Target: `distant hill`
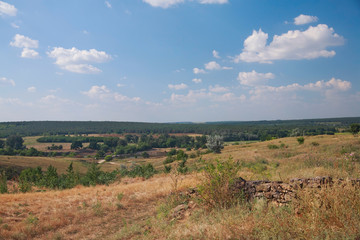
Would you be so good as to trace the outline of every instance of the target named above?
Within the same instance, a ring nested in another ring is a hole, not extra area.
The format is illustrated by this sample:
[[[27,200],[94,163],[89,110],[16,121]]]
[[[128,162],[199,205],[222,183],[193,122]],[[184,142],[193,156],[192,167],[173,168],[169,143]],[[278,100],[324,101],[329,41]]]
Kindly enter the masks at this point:
[[[4,138],[10,135],[17,134],[23,136],[52,135],[81,134],[87,134],[126,133],[150,133],[159,134],[176,133],[223,134],[223,135],[244,132],[261,136],[283,137],[288,135],[291,130],[297,128],[308,135],[312,135],[333,133],[341,129],[346,128],[352,123],[360,123],[360,117],[349,117],[345,118],[306,119],[296,120],[248,121],[232,121],[216,122],[194,123],[189,122],[177,123],[156,123],[134,122],[93,121],[35,121],[13,122],[0,122],[0,137]]]

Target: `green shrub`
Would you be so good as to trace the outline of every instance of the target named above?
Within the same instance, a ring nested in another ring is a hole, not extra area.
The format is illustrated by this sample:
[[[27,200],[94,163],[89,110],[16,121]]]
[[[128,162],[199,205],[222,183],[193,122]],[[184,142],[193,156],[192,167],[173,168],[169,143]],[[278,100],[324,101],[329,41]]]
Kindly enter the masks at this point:
[[[234,193],[232,187],[238,177],[238,173],[241,167],[239,163],[235,162],[230,158],[225,161],[216,160],[215,164],[211,163],[207,163],[203,171],[204,175],[204,181],[199,187],[200,198],[204,204],[212,208],[216,207],[225,208],[230,207],[239,202],[240,196]]]
[[[299,144],[299,145],[303,144],[305,140],[304,137],[298,137],[297,140]]]
[[[270,149],[279,149],[279,146],[278,146],[274,144],[269,144],[268,147]]]
[[[172,169],[171,165],[164,165],[164,172],[166,173],[170,173],[171,169]]]
[[[114,158],[110,155],[106,155],[108,156],[105,156],[105,161],[110,161]]]
[[[312,146],[319,146],[320,144],[319,143],[314,141],[314,142],[311,143]]]
[[[0,192],[1,194],[6,193],[8,192],[7,183],[7,177],[5,172],[4,170],[1,174],[0,172]]]

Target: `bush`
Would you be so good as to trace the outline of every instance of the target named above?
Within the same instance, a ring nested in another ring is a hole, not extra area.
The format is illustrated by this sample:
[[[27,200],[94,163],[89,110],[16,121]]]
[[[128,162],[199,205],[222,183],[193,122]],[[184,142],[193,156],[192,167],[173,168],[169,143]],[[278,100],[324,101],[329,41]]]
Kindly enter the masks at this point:
[[[204,176],[203,183],[199,187],[199,191],[202,202],[206,205],[211,208],[219,207],[222,208],[226,208],[230,207],[239,202],[240,195],[234,193],[232,187],[238,177],[237,175],[241,167],[239,163],[235,162],[230,158],[225,161],[216,160],[214,164],[209,162],[205,167],[203,172]]]
[[[105,156],[105,159],[106,161],[110,161],[114,158],[110,155],[106,155],[108,156]]]
[[[321,145],[317,142],[312,142],[311,145],[314,146],[318,146]]]
[[[0,192],[1,194],[6,193],[8,192],[7,183],[7,177],[5,172],[4,170],[1,174],[0,172]]]
[[[299,145],[303,144],[305,140],[304,137],[298,137],[297,140],[299,144]]]
[[[145,152],[143,152],[142,155],[143,158],[149,158],[150,157],[149,153]]]
[[[170,172],[172,168],[170,165],[164,165],[164,172],[166,173],[170,173]]]
[[[278,146],[274,144],[269,144],[268,147],[270,149],[279,149],[279,146]]]
[[[222,148],[224,148],[223,143],[224,145],[223,137],[219,135],[214,135],[212,136],[208,136],[206,137],[207,141],[206,145],[209,150],[215,153],[220,153]]]

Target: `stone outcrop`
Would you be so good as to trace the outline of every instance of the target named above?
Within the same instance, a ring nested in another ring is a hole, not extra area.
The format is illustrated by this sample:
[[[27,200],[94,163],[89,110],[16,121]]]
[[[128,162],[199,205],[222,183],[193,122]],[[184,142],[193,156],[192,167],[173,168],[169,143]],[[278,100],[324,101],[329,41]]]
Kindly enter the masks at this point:
[[[269,201],[274,202],[278,204],[284,204],[289,203],[292,199],[296,198],[296,192],[301,189],[308,188],[315,188],[320,189],[326,187],[330,187],[334,184],[345,184],[349,181],[352,185],[356,185],[360,186],[360,179],[358,179],[347,181],[343,179],[337,179],[335,182],[331,177],[326,176],[320,177],[301,179],[299,178],[291,179],[289,183],[285,183],[281,181],[268,181],[264,180],[258,181],[247,181],[242,178],[240,178],[235,182],[234,186],[234,191],[241,191],[246,199],[250,200],[263,198]]]

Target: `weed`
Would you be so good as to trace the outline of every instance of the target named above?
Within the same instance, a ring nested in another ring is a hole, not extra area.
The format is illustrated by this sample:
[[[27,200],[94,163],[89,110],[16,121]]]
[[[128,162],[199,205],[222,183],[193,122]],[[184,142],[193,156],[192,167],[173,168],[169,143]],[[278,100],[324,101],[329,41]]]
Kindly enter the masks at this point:
[[[104,214],[104,210],[100,201],[97,201],[96,204],[93,205],[92,208],[94,212],[95,215],[98,216],[102,216]]]
[[[37,225],[39,221],[39,218],[35,216],[31,213],[30,213],[26,220],[26,223],[30,224]]]
[[[279,149],[279,146],[278,146],[274,144],[269,144],[268,147],[270,149]]]
[[[214,164],[209,162],[205,167],[203,172],[204,174],[204,179],[203,183],[199,186],[199,190],[200,196],[204,204],[212,208],[216,207],[225,208],[229,207],[237,203],[239,199],[233,191],[232,187],[238,177],[237,175],[241,167],[239,163],[235,162],[230,158],[225,161],[216,160]]]
[[[7,183],[7,177],[5,172],[4,170],[1,174],[0,172],[0,192],[1,194],[6,193],[8,192]]]
[[[319,143],[314,141],[315,142],[311,142],[311,145],[314,146],[319,146],[320,144]]]

